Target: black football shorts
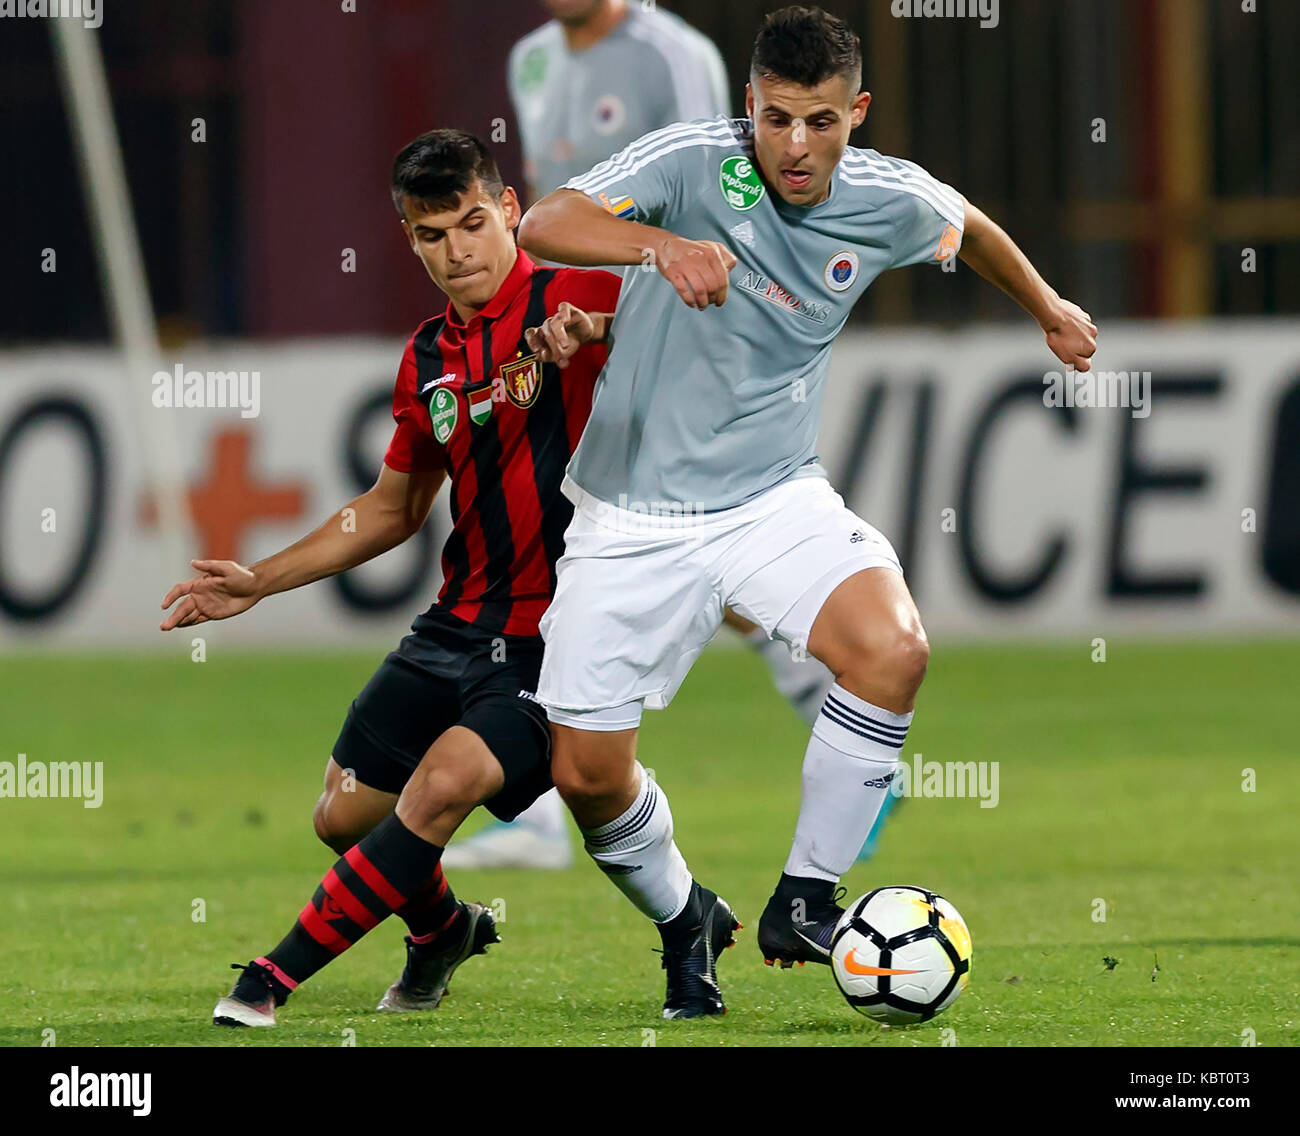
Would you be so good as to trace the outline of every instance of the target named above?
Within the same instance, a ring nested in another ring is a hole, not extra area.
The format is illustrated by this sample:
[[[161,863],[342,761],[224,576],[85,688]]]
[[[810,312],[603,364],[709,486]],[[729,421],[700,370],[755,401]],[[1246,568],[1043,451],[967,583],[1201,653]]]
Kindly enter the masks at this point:
[[[389,654],[352,704],[332,752],[336,763],[372,789],[398,794],[437,737],[456,724],[480,735],[505,772],[505,787],[484,805],[499,819],[512,820],[552,786],[550,774],[550,733],[545,711],[534,697],[543,651],[542,637],[501,635],[483,631],[434,605],[412,623],[412,632]]]

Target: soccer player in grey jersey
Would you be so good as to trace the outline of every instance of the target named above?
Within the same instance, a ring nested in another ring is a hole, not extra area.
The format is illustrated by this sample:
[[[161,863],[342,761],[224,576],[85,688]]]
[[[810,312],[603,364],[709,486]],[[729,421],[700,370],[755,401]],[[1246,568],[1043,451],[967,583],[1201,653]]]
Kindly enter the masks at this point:
[[[959,257],[1035,317],[1057,359],[1086,372],[1097,332],[1086,312],[1053,292],[1007,235],[966,199],[912,163],[847,145],[867,111],[858,39],[843,22],[817,9],[786,8],[767,17],[755,44],[744,120],[683,123],[653,133],[535,205],[522,222],[519,243],[531,252],[572,264],[647,264],[655,271],[627,273],[591,418],[568,470],[566,491],[575,503],[554,599],[541,625],[546,647],[538,691],[553,727],[552,776],[586,837],[587,850],[633,902],[659,925],[669,974],[665,1017],[722,1012],[714,962],[736,923],[727,903],[695,882],[675,844],[667,800],[635,760],[641,709],[665,707],[729,603],[780,640],[823,661],[835,677],[804,754],[800,811],[789,859],[758,926],[758,942],[767,963],[828,962],[830,937],[841,913],[834,894],[889,790],[928,661],[928,642],[890,542],[845,506],[813,459],[818,417],[831,344],[860,293],[884,270]],[[566,321],[553,317],[544,328],[549,352],[569,351]]]
[[[507,79],[523,149],[530,204],[650,132],[679,121],[708,118],[728,113],[727,79],[720,53],[708,38],[672,13],[631,0],[544,0],[553,19],[520,39],[510,51]],[[564,807],[556,792],[544,794],[512,823],[498,821],[448,846],[443,863],[449,869],[516,867],[567,868],[573,856]],[[726,620],[767,663],[777,689],[811,726],[832,680],[828,670],[812,658],[798,660],[756,626],[729,612]]]
[[[632,0],[544,0],[554,19],[520,39],[510,51],[507,80],[522,140],[530,199],[541,197],[651,131],[678,121],[709,117],[727,111],[726,73],[718,50],[708,38],[672,13]]]

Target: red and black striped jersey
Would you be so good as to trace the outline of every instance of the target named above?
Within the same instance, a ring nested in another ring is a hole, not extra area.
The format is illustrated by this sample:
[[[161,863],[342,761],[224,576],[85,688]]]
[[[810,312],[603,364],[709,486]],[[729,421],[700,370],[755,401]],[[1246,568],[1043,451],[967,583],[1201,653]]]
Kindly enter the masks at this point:
[[[539,621],[553,595],[557,562],[573,507],[559,491],[564,472],[588,418],[595,384],[608,353],[602,344],[581,347],[565,369],[539,363],[526,344],[523,329],[539,325],[566,300],[589,312],[613,312],[621,283],[618,276],[599,270],[539,267],[520,249],[513,267],[491,302],[465,325],[452,308],[422,323],[407,345],[397,377],[393,408],[397,426],[385,457],[385,464],[400,472],[445,468],[450,476],[453,528],[441,555],[444,579],[437,604],[464,621],[495,633],[537,636]]]

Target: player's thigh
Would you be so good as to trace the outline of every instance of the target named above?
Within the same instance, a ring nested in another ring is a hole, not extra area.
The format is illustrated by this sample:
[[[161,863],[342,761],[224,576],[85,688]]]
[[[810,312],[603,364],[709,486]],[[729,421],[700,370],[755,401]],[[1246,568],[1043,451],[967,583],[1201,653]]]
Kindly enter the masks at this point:
[[[724,593],[727,603],[758,624],[771,637],[783,639],[795,651],[814,653],[810,640],[813,623],[827,600],[846,579],[868,570],[881,569],[880,577],[887,571],[903,581],[897,555],[885,536],[850,510],[823,478],[798,478],[772,489],[753,506],[760,514],[735,541],[724,568]]]
[[[652,709],[666,708],[692,664],[716,632],[722,617],[721,600],[710,562],[712,551],[707,536],[680,527],[655,527],[636,514],[609,507],[600,520],[578,508],[566,534],[566,552],[557,565],[556,593],[540,625],[546,646],[537,693],[546,708],[579,715],[631,706],[639,702]]]
[[[333,849],[345,851],[360,840],[392,813],[398,799],[397,793],[376,789],[361,782],[331,757],[327,762],[323,791],[313,812],[313,824],[318,837]]]
[[[873,568],[857,572],[840,582],[822,604],[813,622],[808,640],[808,650],[838,676],[858,667],[885,664],[923,671],[928,657],[928,644],[919,613],[901,573],[887,568]]]
[[[409,779],[397,803],[396,814],[403,824],[432,843],[444,845],[473,809],[499,794],[506,784],[503,768],[484,739],[472,729],[456,724],[442,734],[431,746]]]

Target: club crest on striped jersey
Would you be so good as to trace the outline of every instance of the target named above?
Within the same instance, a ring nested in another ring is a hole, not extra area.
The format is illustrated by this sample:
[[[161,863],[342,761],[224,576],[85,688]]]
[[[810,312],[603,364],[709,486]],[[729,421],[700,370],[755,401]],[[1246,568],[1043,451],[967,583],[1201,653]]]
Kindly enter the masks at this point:
[[[447,387],[439,386],[434,391],[429,401],[433,437],[440,444],[445,444],[453,432],[458,420],[458,404],[455,396]]]
[[[724,199],[736,211],[748,211],[760,203],[766,192],[765,186],[753,164],[746,156],[733,155],[724,159],[720,165],[719,182]]]
[[[536,399],[540,389],[543,375],[542,368],[535,354],[529,354],[501,367],[500,376],[504,383],[507,397],[515,406],[526,410]]]
[[[465,392],[469,406],[470,420],[477,426],[483,425],[491,416],[493,408],[492,386],[490,384],[477,390]]]
[[[858,276],[859,268],[859,259],[857,254],[850,250],[838,250],[828,259],[824,271],[824,281],[829,288],[836,292],[844,292],[852,286]]]

